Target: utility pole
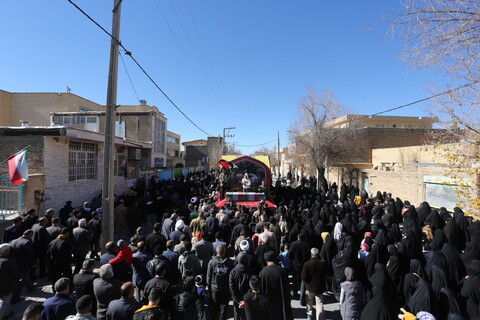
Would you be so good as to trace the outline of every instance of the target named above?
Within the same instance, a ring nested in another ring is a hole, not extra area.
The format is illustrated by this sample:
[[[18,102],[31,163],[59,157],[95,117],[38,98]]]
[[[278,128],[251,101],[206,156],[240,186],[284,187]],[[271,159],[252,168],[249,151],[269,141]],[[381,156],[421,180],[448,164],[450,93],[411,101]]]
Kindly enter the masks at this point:
[[[110,56],[107,93],[105,125],[104,160],[104,167],[102,193],[102,249],[104,249],[107,242],[114,240],[114,167],[115,145],[115,113],[117,93],[118,62],[120,24],[121,0],[114,0],[114,4],[112,12],[112,35],[110,51]]]
[[[227,128],[223,128],[223,142],[222,155],[225,154],[225,138],[230,137],[235,137],[235,135],[229,135],[229,132],[232,130],[236,129],[236,127],[229,127]]]
[[[277,152],[278,168],[278,173],[281,174],[281,168],[280,151],[280,137],[279,132],[278,130],[277,141],[278,139],[277,143],[278,141]]]

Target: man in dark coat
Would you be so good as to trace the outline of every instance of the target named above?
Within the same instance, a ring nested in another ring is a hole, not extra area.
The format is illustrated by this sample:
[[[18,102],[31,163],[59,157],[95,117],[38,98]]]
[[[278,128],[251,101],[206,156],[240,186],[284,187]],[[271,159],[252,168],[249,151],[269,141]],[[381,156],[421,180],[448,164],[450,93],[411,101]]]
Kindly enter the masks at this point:
[[[319,250],[315,248],[310,249],[311,259],[305,262],[302,269],[301,276],[302,281],[305,283],[306,291],[307,317],[309,320],[313,319],[322,320],[324,319],[323,310],[323,294],[326,289],[325,282],[326,284],[326,275],[328,270],[326,261],[319,259]],[[313,304],[315,301],[316,318],[313,317]]]
[[[248,262],[248,258],[246,254],[239,254],[237,257],[237,264],[230,273],[229,282],[230,293],[232,297],[234,308],[234,318],[240,320],[245,319],[245,310],[241,307],[243,303],[243,296],[248,292],[250,287],[249,284],[250,279],[253,274],[251,270],[247,267]]]
[[[70,234],[70,228],[63,228],[59,236],[50,243],[47,250],[47,261],[48,267],[49,277],[52,282],[52,286],[54,287],[55,282],[62,277],[72,278],[72,271],[71,267],[72,257],[72,245],[69,240]]]
[[[49,242],[50,242],[58,237],[57,236],[60,234],[62,228],[60,226],[60,219],[57,217],[53,217],[52,220],[52,225],[46,228],[50,238]]]
[[[12,248],[11,251],[11,255],[15,260],[20,272],[22,276],[21,281],[14,292],[12,299],[12,303],[17,303],[20,299],[20,293],[23,286],[25,286],[30,293],[34,288],[30,274],[31,271],[34,266],[35,261],[32,238],[34,233],[32,229],[27,229],[23,234],[23,236],[12,241],[11,244]]]
[[[97,211],[93,211],[92,214],[92,219],[88,222],[87,227],[89,231],[90,235],[90,258],[93,259],[98,259],[98,253],[100,250],[100,240],[102,225],[101,227],[101,223],[99,220],[99,216]]]
[[[86,259],[83,263],[82,268],[82,272],[77,274],[73,278],[73,284],[75,292],[75,297],[78,301],[82,296],[87,295],[94,297],[93,283],[96,278],[99,278],[99,274],[94,272],[95,261],[92,259]],[[94,314],[96,313],[96,301],[94,301],[91,312]]]
[[[167,316],[160,306],[160,302],[163,295],[163,293],[161,289],[157,287],[152,288],[148,297],[148,304],[143,306],[134,313],[133,320],[142,320],[153,319],[166,320]]]
[[[12,225],[4,229],[3,236],[3,243],[8,243],[22,236],[23,231],[22,226],[22,219],[21,217],[18,217],[14,218],[13,223]]]
[[[209,261],[207,272],[207,286],[211,292],[212,298],[211,308],[212,312],[211,317],[216,320],[227,320],[227,310],[230,298],[229,281],[229,275],[233,267],[233,261],[224,255],[226,254],[226,245],[218,245],[216,251],[217,255]]]
[[[55,283],[54,287],[56,294],[52,297],[48,299],[43,302],[44,310],[42,311],[41,320],[52,320],[65,319],[67,316],[76,314],[75,301],[68,295],[70,288],[70,280],[67,278],[59,278]]]
[[[175,307],[173,299],[174,295],[174,289],[168,280],[165,279],[166,272],[167,268],[167,263],[161,262],[155,266],[155,277],[147,282],[144,289],[143,298],[142,300],[145,304],[148,296],[148,302],[150,299],[150,295],[151,291],[155,288],[160,288],[162,293],[162,298],[160,302],[160,307],[169,317],[173,316],[175,311],[174,309]]]
[[[72,203],[71,201],[67,201],[65,205],[59,212],[60,221],[62,226],[65,227],[67,226],[67,220],[69,219],[70,215],[70,214],[73,210]]]
[[[120,280],[113,278],[114,277],[112,266],[109,264],[105,264],[100,267],[100,278],[95,279],[93,283],[93,287],[95,296],[97,301],[97,318],[100,320],[105,320],[108,306],[110,302],[121,297],[121,293],[120,291],[122,284]]]
[[[13,293],[21,277],[21,275],[16,264],[15,259],[10,257],[11,245],[9,244],[1,244],[0,247],[0,302],[0,318],[1,320],[4,316],[8,316],[11,311],[10,304]]]
[[[155,223],[153,230],[153,232],[149,235],[147,237],[145,241],[147,246],[146,251],[152,255],[154,254],[154,249],[158,246],[160,246],[161,253],[162,252],[167,249],[166,248],[166,238],[162,235],[161,231],[162,225],[159,223]]]
[[[294,295],[297,295],[298,288],[301,280],[299,276],[302,270],[304,263],[309,259],[310,255],[310,251],[309,244],[304,241],[305,237],[305,234],[302,230],[297,237],[297,241],[294,241],[290,246],[287,257],[292,261],[293,271],[292,273],[293,277],[293,291]],[[305,292],[304,284],[301,282],[300,291],[300,298],[302,299]]]
[[[149,253],[145,251],[146,245],[144,241],[140,241],[137,245],[138,251],[133,254],[132,261],[133,259],[132,266],[132,272],[133,270],[132,276],[133,280],[132,281],[135,286],[135,296],[138,301],[141,299],[145,285],[151,278],[147,268],[147,263],[153,258]]]
[[[141,304],[133,298],[134,294],[134,285],[130,282],[125,282],[121,287],[121,299],[113,300],[109,303],[108,308],[106,315],[106,320],[128,320],[132,319],[135,312],[137,310],[141,307]]]
[[[48,225],[48,218],[44,217],[39,218],[37,223],[32,226],[32,230],[34,231],[34,235],[32,239],[33,243],[35,257],[38,262],[39,268],[39,277],[42,278],[47,275],[46,264],[46,256],[45,254],[47,249],[50,242],[50,236],[46,229]],[[32,271],[32,279],[36,278],[35,277],[35,267]]]
[[[269,251],[264,254],[264,258],[267,262],[267,266],[263,268],[259,275],[261,280],[263,293],[270,299],[270,313],[272,319],[283,320],[289,320],[293,319],[293,314],[291,308],[291,299],[287,273],[283,268],[275,263],[276,257],[273,251]]]
[[[251,291],[247,293],[243,296],[243,303],[245,311],[245,320],[275,320],[275,318],[271,317],[269,311],[272,307],[267,297],[261,293],[261,281],[258,276],[254,275],[250,278],[249,284]]]
[[[207,271],[208,264],[210,260],[214,254],[213,246],[211,242],[207,241],[208,233],[207,231],[202,231],[202,240],[194,243],[193,247],[192,248],[195,253],[199,259],[202,267],[202,273],[206,275]]]
[[[75,266],[74,273],[72,274],[77,274],[81,269],[84,260],[86,256],[90,249],[90,234],[87,228],[87,221],[84,217],[78,221],[78,227],[74,228],[72,233],[74,242],[73,251]]]

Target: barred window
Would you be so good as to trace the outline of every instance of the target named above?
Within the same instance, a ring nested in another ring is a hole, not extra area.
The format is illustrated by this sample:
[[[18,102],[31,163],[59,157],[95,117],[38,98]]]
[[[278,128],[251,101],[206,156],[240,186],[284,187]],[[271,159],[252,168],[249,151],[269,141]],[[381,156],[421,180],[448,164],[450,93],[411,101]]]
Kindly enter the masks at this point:
[[[69,181],[88,180],[92,180],[97,178],[97,165],[98,159],[97,148],[96,144],[89,143],[75,142],[69,142],[69,150],[68,179]]]
[[[117,152],[114,161],[114,175],[117,176],[124,176],[126,175],[127,163],[127,158],[122,148],[121,150],[117,150]]]

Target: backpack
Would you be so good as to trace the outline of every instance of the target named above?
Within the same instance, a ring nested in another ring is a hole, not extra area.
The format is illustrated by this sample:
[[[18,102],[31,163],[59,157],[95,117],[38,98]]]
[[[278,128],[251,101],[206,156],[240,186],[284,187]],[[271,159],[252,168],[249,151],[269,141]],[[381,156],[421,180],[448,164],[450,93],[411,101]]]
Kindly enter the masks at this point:
[[[199,298],[194,294],[190,295],[187,295],[184,293],[176,296],[175,301],[176,319],[178,320],[189,319],[189,320],[198,318],[197,317],[197,316],[195,308],[196,300]]]

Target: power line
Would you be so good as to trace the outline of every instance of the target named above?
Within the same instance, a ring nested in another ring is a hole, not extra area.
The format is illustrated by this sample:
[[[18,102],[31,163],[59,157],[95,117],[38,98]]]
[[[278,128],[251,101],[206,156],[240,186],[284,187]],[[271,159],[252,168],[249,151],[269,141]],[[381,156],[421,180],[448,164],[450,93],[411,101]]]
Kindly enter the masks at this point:
[[[204,133],[208,136],[213,136],[208,133],[197,125],[194,121],[184,113],[177,105],[154,80],[146,71],[141,65],[133,56],[131,51],[127,50],[123,44],[91,17],[77,5],[71,0],[67,0],[78,10],[84,15],[105,33],[113,40],[118,43],[118,44],[125,52],[125,54],[129,56],[140,69],[154,85],[164,96],[186,119],[198,129]]]
[[[180,49],[185,57],[186,60],[192,69],[200,84],[210,100],[212,104],[212,105],[216,106],[216,104],[214,100],[208,91],[201,78],[198,72],[191,61],[186,52],[175,33],[172,27],[168,21],[167,18],[161,9],[157,1],[158,0],[154,0],[154,2],[162,17],[167,25],[167,26]],[[218,108],[217,109],[219,112]]]
[[[169,0],[170,4],[173,9],[178,20],[191,48],[197,60],[200,67],[200,69],[203,73],[212,92],[214,97],[217,101],[217,103],[220,103],[220,100],[216,93],[211,81],[207,74],[199,56],[183,22],[172,0]]]
[[[461,89],[469,87],[474,85],[478,83],[480,81],[475,81],[457,87],[437,94],[412,102],[402,105],[389,109],[367,116],[368,117],[374,116],[386,113],[403,108],[416,104],[433,99],[434,98],[447,94],[457,91]],[[356,119],[354,120],[358,120],[360,119]]]
[[[124,67],[129,80],[133,90],[136,96],[137,100],[138,102],[139,100],[139,98],[134,86],[131,78],[125,63],[123,58],[121,54],[120,56],[121,60]]]
[[[194,18],[189,5],[188,0],[184,0],[185,4],[186,4],[187,10],[192,21],[193,26],[203,50],[203,52],[206,58],[207,64],[213,76],[213,80],[215,85],[216,86],[219,93],[219,96],[221,99],[224,107],[228,106],[227,105],[222,92],[221,88],[218,84],[217,78],[206,50],[206,48],[202,39],[200,35],[200,33]]]
[[[261,146],[272,143],[273,142],[275,142],[279,139],[275,139],[264,143],[253,145],[243,145],[235,144],[236,146],[243,147],[254,147]]]

